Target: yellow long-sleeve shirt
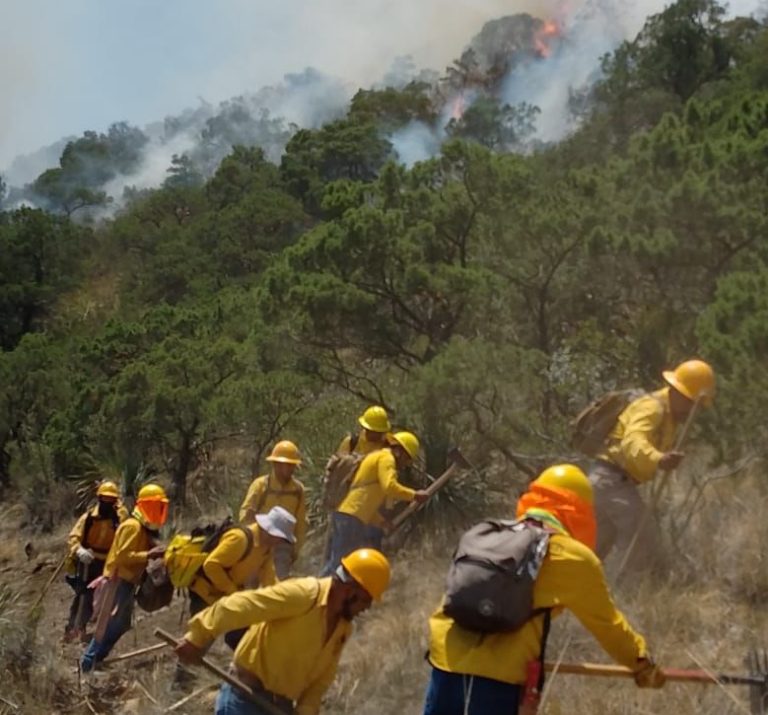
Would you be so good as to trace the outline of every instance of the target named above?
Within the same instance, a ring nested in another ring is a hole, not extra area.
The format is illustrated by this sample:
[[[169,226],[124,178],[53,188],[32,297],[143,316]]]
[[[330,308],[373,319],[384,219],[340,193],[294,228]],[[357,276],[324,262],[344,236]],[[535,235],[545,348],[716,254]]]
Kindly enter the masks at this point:
[[[352,440],[352,435],[348,434],[343,438],[337,450],[337,453],[349,453],[353,451],[359,454],[366,455],[389,445],[386,440],[379,442],[372,442],[367,439],[365,431],[361,431],[357,436],[355,443],[354,450],[350,449]]]
[[[342,618],[331,634],[326,633],[328,600],[332,579],[301,578],[287,580],[269,588],[239,592],[223,598],[191,619],[184,639],[201,648],[220,635],[232,630],[249,627],[234,653],[234,663],[258,678],[266,690],[295,701],[297,715],[315,715],[319,713],[322,697],[334,679],[343,647],[352,631],[352,624]]]
[[[394,455],[390,449],[381,449],[368,455],[361,463],[353,479],[347,494],[337,510],[355,517],[365,524],[373,524],[377,512],[387,497],[402,501],[412,501],[416,491],[399,483]]]
[[[202,567],[205,577],[198,575],[191,585],[190,590],[195,592],[209,605],[224,596],[246,588],[264,587],[272,585],[277,582],[271,550],[260,543],[260,531],[257,524],[247,526],[253,534],[253,547],[244,558],[248,545],[247,535],[240,528],[233,528],[224,533],[219,542],[203,563]]]
[[[292,477],[286,485],[280,483],[274,475],[262,475],[253,480],[248,490],[245,498],[240,508],[239,518],[242,523],[250,523],[254,521],[256,515],[266,513],[275,506],[281,506],[291,513],[296,519],[295,531],[296,541],[294,553],[298,554],[305,540],[307,531],[306,502],[303,483]]]
[[[108,577],[116,576],[132,583],[138,583],[148,561],[148,552],[153,546],[153,539],[149,531],[134,517],[129,517],[119,525],[107,557],[104,569],[104,575]]]
[[[607,441],[608,447],[597,457],[613,463],[625,470],[636,481],[642,483],[654,478],[660,458],[673,447],[677,425],[672,417],[669,402],[669,388],[663,388],[655,392],[641,397],[630,404],[621,414]]]
[[[571,611],[616,661],[628,667],[634,666],[637,659],[646,655],[645,640],[631,628],[611,599],[599,559],[590,549],[569,536],[556,534],[551,537],[549,548],[534,588],[534,608],[553,608],[553,618],[565,608]],[[480,676],[512,684],[525,683],[527,663],[539,657],[544,617],[536,616],[513,633],[482,634],[464,629],[443,613],[441,607],[430,619],[430,641],[429,660],[437,668],[449,672]]]
[[[367,455],[389,445],[386,440],[379,442],[371,442],[366,438],[367,433],[363,430],[357,436],[354,447],[354,450],[350,449],[352,444],[352,434],[346,435],[338,446],[337,453],[342,454],[347,454],[352,452],[363,455]],[[384,526],[386,520],[384,512],[393,508],[396,502],[394,499],[386,498],[371,520],[370,525],[380,528]]]
[[[68,536],[68,550],[70,558],[76,558],[76,552],[79,546],[92,550],[95,558],[104,561],[107,556],[116,532],[116,528],[112,518],[99,517],[98,503],[85,512],[79,517]],[[128,516],[128,512],[122,504],[118,502],[117,509],[117,523],[124,521]],[[86,526],[89,522],[89,527],[86,534]]]

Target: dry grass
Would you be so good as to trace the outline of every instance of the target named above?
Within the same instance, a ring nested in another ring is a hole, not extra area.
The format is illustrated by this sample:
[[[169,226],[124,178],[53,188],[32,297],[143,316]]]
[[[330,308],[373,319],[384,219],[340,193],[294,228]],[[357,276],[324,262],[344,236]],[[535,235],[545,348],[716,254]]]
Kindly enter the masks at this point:
[[[662,516],[663,562],[674,566],[666,576],[628,579],[615,596],[628,618],[647,637],[662,664],[679,667],[706,667],[716,671],[745,673],[744,659],[750,647],[765,647],[768,618],[764,601],[768,588],[765,550],[768,543],[768,522],[762,514],[766,493],[758,472],[708,482],[677,545],[667,537],[673,526],[689,516],[682,510],[696,479],[682,474],[667,497],[669,506]],[[39,621],[27,620],[24,608],[19,607],[42,588],[61,552],[66,529],[34,541],[40,550],[35,560],[18,561],[19,548],[30,536],[18,534],[17,511],[4,513],[0,547],[0,694],[29,715],[56,713],[160,713],[185,695],[170,688],[174,664],[168,656],[139,658],[113,670],[88,687],[80,685],[73,669],[80,649],[59,642],[71,593],[59,580],[46,595],[45,610]],[[339,715],[418,715],[430,667],[424,662],[427,617],[438,602],[455,534],[442,533],[405,546],[394,557],[394,584],[384,601],[359,621],[356,634],[346,648],[337,680],[329,693],[324,712]],[[726,715],[749,712],[746,688],[671,684],[659,692],[639,691],[631,681],[594,679],[560,675],[553,678],[542,715],[639,715],[664,712],[679,715]],[[550,644],[550,660],[563,652],[564,661],[608,662],[608,658],[572,616],[557,619]],[[182,603],[178,600],[168,610],[152,616],[140,614],[136,628],[120,642],[116,654],[153,643],[152,631],[158,624],[175,633],[182,631]],[[207,691],[173,711],[193,715],[212,712],[214,693]],[[301,572],[316,573],[323,544],[318,536],[300,563]],[[218,643],[212,654],[221,665],[227,663],[228,652]],[[239,475],[228,485],[233,495],[243,487]],[[12,578],[2,569],[12,562],[16,568]],[[0,701],[0,715],[14,710]],[[198,686],[212,682],[201,673]]]

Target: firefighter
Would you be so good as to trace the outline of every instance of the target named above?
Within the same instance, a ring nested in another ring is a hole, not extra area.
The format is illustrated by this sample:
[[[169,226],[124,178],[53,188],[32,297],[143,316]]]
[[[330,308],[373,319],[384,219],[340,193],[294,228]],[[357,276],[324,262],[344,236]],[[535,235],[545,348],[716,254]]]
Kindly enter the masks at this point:
[[[517,712],[528,686],[540,690],[541,681],[528,682],[531,665],[538,665],[543,653],[550,617],[555,618],[565,609],[569,609],[616,661],[634,670],[636,683],[642,687],[661,687],[666,679],[649,654],[645,640],[628,623],[611,598],[600,562],[592,550],[595,542],[596,527],[592,503],[593,491],[587,476],[576,466],[564,463],[544,470],[520,499],[517,506],[517,519],[529,520],[551,532],[548,549],[534,584],[533,607],[545,610],[531,618],[519,629],[511,632],[479,633],[462,628],[439,607],[429,620],[430,640],[428,658],[432,668],[423,715],[504,715]]]
[[[684,454],[674,449],[677,429],[687,420],[695,405],[710,405],[715,393],[715,376],[712,367],[704,361],[694,359],[681,363],[672,371],[662,373],[666,386],[631,402],[620,415],[606,442],[606,446],[598,455],[588,475],[594,489],[595,509],[598,527],[596,553],[604,561],[614,547],[634,570],[646,568],[657,549],[654,527],[637,486],[650,481],[660,472],[669,473],[681,463]]]
[[[366,455],[373,451],[386,447],[388,443],[387,438],[391,430],[391,426],[388,415],[384,407],[378,406],[369,406],[357,420],[362,429],[360,432],[347,434],[341,442],[337,450],[338,453],[346,453],[355,452]]]
[[[378,511],[387,497],[401,501],[423,503],[429,498],[428,492],[421,490],[417,491],[403,485],[398,480],[398,471],[405,469],[418,455],[420,447],[417,437],[409,432],[396,432],[391,439],[391,444],[366,456],[355,473],[346,496],[332,516],[329,556],[321,575],[328,576],[334,573],[342,557],[356,549],[368,546],[373,547],[371,525],[376,520]]]
[[[342,440],[336,452],[337,455],[346,454],[356,454],[365,456],[374,451],[387,447],[392,442],[390,420],[384,407],[375,405],[367,408],[358,419],[359,425],[363,428],[360,432],[347,434]],[[388,521],[396,509],[397,501],[388,497],[377,511],[369,525],[369,538],[368,545],[376,549],[381,549]],[[328,559],[331,539],[329,533],[325,558]]]
[[[175,651],[180,661],[187,664],[199,663],[210,643],[219,635],[238,628],[248,628],[234,654],[233,667],[236,676],[258,696],[279,710],[298,715],[317,715],[320,711],[322,697],[334,679],[342,651],[352,632],[352,620],[383,595],[389,585],[390,567],[386,557],[378,551],[363,548],[348,555],[330,578],[296,578],[263,589],[243,591],[224,597],[189,620],[187,632]],[[264,712],[231,685],[223,684],[218,694],[215,711],[217,715],[253,715]]]
[[[274,548],[274,564],[278,579],[283,580],[289,577],[292,565],[298,556],[305,540],[307,531],[306,500],[303,484],[293,476],[296,469],[301,463],[301,457],[297,446],[289,440],[283,440],[276,443],[270,455],[266,458],[271,464],[271,473],[255,478],[249,488],[240,509],[239,520],[245,524],[253,523],[257,514],[265,514],[275,506],[280,506],[288,511],[296,519],[295,534],[295,543],[291,544],[283,541]]]
[[[113,481],[103,481],[98,485],[96,493],[97,501],[95,505],[80,516],[71,531],[68,538],[70,564],[72,573],[66,576],[66,580],[76,593],[71,605],[64,637],[65,641],[79,641],[85,639],[85,630],[93,614],[93,589],[89,589],[88,585],[103,573],[105,561],[120,522],[129,515],[121,502],[118,486]]]
[[[157,544],[159,530],[167,520],[169,501],[163,488],[155,484],[149,484],[140,488],[133,513],[119,525],[107,556],[103,575],[107,580],[101,602],[96,631],[80,661],[82,673],[90,673],[109,654],[116,643],[130,628],[134,602],[134,594],[149,560],[162,557],[165,549]]]
[[[296,540],[294,532],[296,522],[294,517],[282,507],[276,506],[266,514],[256,514],[256,522],[243,528],[234,527],[225,532],[218,544],[207,556],[198,575],[190,587],[190,617],[224,596],[245,589],[266,587],[277,583],[273,557],[275,548],[283,543],[293,545]],[[226,643],[234,649],[243,633],[236,631],[225,636]],[[251,532],[250,538],[245,532],[245,528]]]

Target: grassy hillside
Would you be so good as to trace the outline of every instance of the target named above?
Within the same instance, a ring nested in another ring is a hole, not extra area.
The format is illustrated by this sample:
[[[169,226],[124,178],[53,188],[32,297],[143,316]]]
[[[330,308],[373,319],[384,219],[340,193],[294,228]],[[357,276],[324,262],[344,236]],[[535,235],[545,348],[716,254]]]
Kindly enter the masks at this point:
[[[680,473],[661,512],[660,530],[664,546],[659,558],[662,573],[653,577],[628,577],[616,598],[634,625],[645,634],[662,664],[736,673],[746,672],[745,658],[750,648],[766,646],[763,636],[768,626],[764,597],[768,584],[764,547],[768,540],[768,523],[760,516],[767,489],[759,473],[746,469],[727,476]],[[4,675],[3,697],[31,715],[47,713],[160,713],[185,695],[169,688],[173,673],[172,658],[147,656],[114,666],[92,684],[78,683],[75,666],[79,648],[59,643],[71,591],[58,579],[46,594],[39,620],[27,617],[28,597],[38,593],[61,553],[64,533],[34,542],[38,553],[29,561],[23,554],[25,536],[18,531],[19,509],[4,510],[0,559],[4,598],[0,599],[1,665]],[[373,715],[377,713],[418,715],[429,670],[424,660],[427,618],[440,599],[444,575],[460,524],[451,529],[427,530],[395,553],[394,583],[383,603],[361,618],[355,636],[346,648],[337,680],[328,696],[326,713]],[[748,712],[747,688],[670,684],[658,692],[640,691],[630,682],[557,675],[553,679],[543,712],[574,715],[664,713],[720,715]],[[556,620],[549,650],[551,660],[608,662],[596,643],[570,615]],[[137,611],[137,627],[120,642],[116,655],[153,643],[152,630],[159,625],[180,634],[181,598],[169,608],[153,616]],[[191,715],[211,712],[212,690],[176,710]],[[308,573],[316,571],[321,540],[316,538],[300,568]],[[690,516],[692,522],[674,546],[668,534]],[[700,500],[689,510],[684,506],[697,484],[704,487]],[[227,664],[227,650],[221,644],[212,651],[216,661]],[[213,682],[201,672],[196,688]],[[7,597],[10,589],[22,597]],[[4,713],[14,709],[6,703]]]

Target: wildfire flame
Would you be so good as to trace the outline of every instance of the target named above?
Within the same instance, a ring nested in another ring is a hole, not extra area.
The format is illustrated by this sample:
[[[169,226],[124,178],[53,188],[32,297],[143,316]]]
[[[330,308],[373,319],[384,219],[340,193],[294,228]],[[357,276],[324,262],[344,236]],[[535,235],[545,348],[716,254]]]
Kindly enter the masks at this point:
[[[535,50],[539,57],[544,58],[551,57],[553,41],[561,36],[561,29],[557,21],[549,19],[544,21],[540,28],[534,34],[533,43]]]
[[[462,117],[466,109],[466,102],[463,93],[459,93],[451,102],[450,111],[449,115],[451,119],[458,120]]]

